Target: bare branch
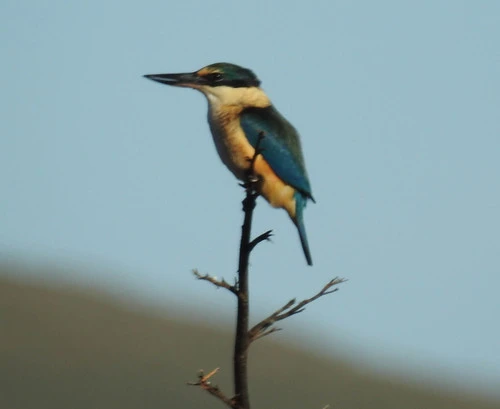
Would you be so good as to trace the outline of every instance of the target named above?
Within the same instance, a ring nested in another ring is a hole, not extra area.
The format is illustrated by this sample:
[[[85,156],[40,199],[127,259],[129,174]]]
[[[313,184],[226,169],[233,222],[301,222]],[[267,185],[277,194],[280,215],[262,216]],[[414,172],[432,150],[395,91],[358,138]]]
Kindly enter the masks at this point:
[[[250,165],[246,172],[243,185],[246,195],[242,203],[244,215],[240,243],[238,265],[238,274],[233,285],[227,283],[224,279],[220,280],[207,274],[202,275],[195,269],[193,273],[197,279],[207,281],[219,288],[225,288],[237,296],[237,317],[233,359],[234,393],[232,397],[226,396],[216,385],[212,385],[210,379],[219,371],[218,367],[206,375],[200,370],[197,382],[187,384],[198,386],[217,398],[232,409],[250,409],[248,383],[248,350],[251,343],[256,340],[281,330],[274,326],[275,323],[303,311],[308,304],[325,295],[335,292],[338,288],[331,288],[345,281],[340,278],[335,278],[328,283],[315,295],[296,304],[296,299],[292,299],[283,306],[249,330],[249,285],[248,281],[250,252],[259,244],[270,239],[273,231],[269,230],[251,240],[251,232],[253,213],[260,190],[261,181],[255,171],[254,166],[258,157],[263,152],[259,145],[265,137],[264,132],[260,132],[257,140],[253,157],[248,159]]]
[[[250,343],[254,341],[279,330],[279,329],[272,327],[273,324],[286,318],[304,311],[306,306],[310,303],[323,296],[336,292],[338,288],[330,289],[333,287],[347,281],[342,278],[336,277],[329,282],[316,294],[310,298],[304,300],[294,306],[297,300],[293,299],[288,302],[288,303],[254,326],[249,332]]]
[[[265,232],[252,240],[249,244],[249,251],[252,251],[260,242],[265,241],[270,241],[270,237],[272,236],[272,230],[269,230]]]
[[[248,349],[250,342],[248,327],[249,327],[249,286],[248,282],[249,268],[249,260],[251,251],[254,246],[261,241],[268,238],[266,234],[259,236],[254,241],[250,241],[253,212],[256,205],[256,200],[259,194],[258,187],[259,179],[255,172],[254,166],[258,156],[261,153],[260,144],[264,136],[264,132],[259,132],[254,154],[247,172],[244,186],[246,191],[246,196],[242,203],[243,207],[244,217],[240,242],[238,265],[238,281],[236,292],[238,298],[237,311],[237,318],[233,360],[234,390],[234,404],[237,409],[249,409],[250,407],[248,384],[248,372],[247,368],[248,354]]]
[[[338,285],[346,281],[346,280],[342,278],[336,277],[326,284],[317,294],[310,298],[302,301],[294,307],[288,311],[278,315],[276,322],[286,318],[290,316],[301,312],[305,309],[304,307],[308,304],[325,295],[327,295],[338,291],[338,288],[330,289],[334,286]]]
[[[226,404],[229,408],[236,409],[236,403],[234,398],[229,398],[221,391],[217,385],[214,385],[208,380],[218,372],[220,368],[216,368],[206,375],[204,375],[203,370],[200,370],[198,377],[198,382],[187,382],[188,385],[193,386],[200,386],[204,390],[205,390]]]
[[[214,276],[211,276],[207,274],[201,275],[197,269],[193,269],[193,273],[197,279],[202,280],[208,281],[214,285],[218,288],[224,288],[230,291],[234,294],[237,295],[237,291],[235,286],[231,285],[224,280],[225,279],[219,280]]]
[[[256,341],[256,340],[271,334],[280,331],[282,331],[282,328],[273,327],[269,329],[269,330],[261,332],[255,335],[255,337],[251,338],[251,342]]]

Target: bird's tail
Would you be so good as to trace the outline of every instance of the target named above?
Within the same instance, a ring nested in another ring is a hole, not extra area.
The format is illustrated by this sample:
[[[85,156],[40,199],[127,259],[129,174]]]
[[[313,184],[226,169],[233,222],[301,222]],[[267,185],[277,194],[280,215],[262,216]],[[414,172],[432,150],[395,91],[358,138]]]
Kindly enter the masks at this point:
[[[294,196],[296,204],[296,211],[294,223],[296,224],[298,231],[301,243],[307,263],[310,267],[313,264],[311,254],[309,248],[303,217],[303,211],[306,205],[307,198],[300,193],[301,192],[296,192]]]

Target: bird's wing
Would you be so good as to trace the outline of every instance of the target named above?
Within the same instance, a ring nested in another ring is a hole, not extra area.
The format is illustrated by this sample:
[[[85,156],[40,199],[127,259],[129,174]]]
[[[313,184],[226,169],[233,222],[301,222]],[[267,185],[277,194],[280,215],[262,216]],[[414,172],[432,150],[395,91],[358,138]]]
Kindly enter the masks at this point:
[[[298,133],[295,129],[273,106],[262,108],[247,108],[241,113],[240,122],[242,128],[250,144],[255,148],[261,132],[264,132],[264,137],[261,141],[259,147],[262,151],[262,155],[267,162],[279,178],[299,191],[307,197],[313,200],[310,184],[306,172]]]

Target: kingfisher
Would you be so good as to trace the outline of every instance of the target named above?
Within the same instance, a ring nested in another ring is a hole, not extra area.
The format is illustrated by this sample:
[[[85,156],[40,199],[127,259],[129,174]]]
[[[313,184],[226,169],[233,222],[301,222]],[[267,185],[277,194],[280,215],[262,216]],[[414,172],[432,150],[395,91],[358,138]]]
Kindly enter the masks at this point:
[[[230,63],[216,63],[204,67],[194,72],[185,73],[144,75],[148,79],[167,85],[197,89],[205,96],[208,102],[208,122],[218,154],[225,165],[239,180],[246,181],[257,144],[259,152],[253,165],[253,171],[257,179],[258,192],[275,208],[283,208],[297,228],[305,257],[308,265],[313,265],[305,228],[303,212],[308,200],[314,200],[304,161],[299,134],[286,118],[281,115],[260,86],[261,82],[252,70]]]

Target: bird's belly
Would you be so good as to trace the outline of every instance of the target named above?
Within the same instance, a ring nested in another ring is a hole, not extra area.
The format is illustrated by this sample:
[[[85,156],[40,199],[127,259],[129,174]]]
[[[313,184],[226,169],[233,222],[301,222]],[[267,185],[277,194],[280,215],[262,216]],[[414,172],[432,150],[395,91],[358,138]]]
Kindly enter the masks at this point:
[[[244,181],[252,159],[254,155],[255,150],[248,141],[238,121],[221,126],[217,126],[214,122],[210,121],[210,126],[217,151],[222,161],[237,178]],[[254,166],[254,170],[260,180],[260,192],[265,199],[274,207],[285,209],[293,220],[295,217],[295,189],[291,186],[283,182],[276,174],[265,160],[261,154],[256,159]]]

